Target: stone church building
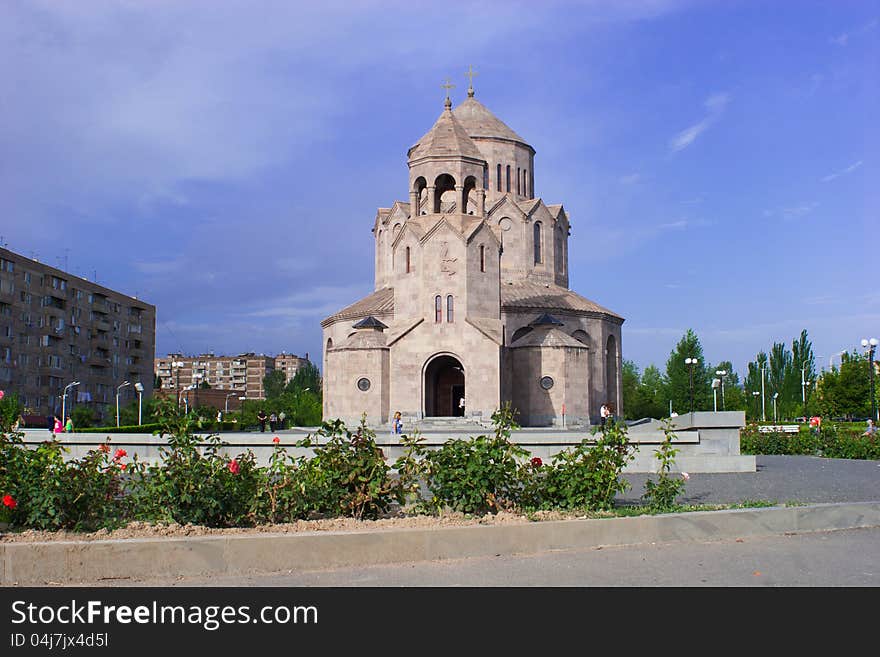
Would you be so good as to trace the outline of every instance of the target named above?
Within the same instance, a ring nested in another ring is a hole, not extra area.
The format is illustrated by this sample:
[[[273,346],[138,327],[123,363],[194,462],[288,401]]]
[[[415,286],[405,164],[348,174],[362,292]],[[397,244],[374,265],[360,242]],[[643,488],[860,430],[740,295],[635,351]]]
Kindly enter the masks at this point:
[[[597,423],[601,404],[609,401],[621,412],[621,328],[624,318],[569,289],[569,218],[562,204],[547,204],[535,193],[535,149],[476,99],[471,86],[466,100],[453,109],[450,99],[432,128],[408,150],[408,199],[378,210],[372,230],[375,240],[375,292],[323,320],[324,418],[357,423],[364,411],[371,426],[386,424],[397,410],[408,420],[459,415],[485,421],[508,399],[524,427]]]

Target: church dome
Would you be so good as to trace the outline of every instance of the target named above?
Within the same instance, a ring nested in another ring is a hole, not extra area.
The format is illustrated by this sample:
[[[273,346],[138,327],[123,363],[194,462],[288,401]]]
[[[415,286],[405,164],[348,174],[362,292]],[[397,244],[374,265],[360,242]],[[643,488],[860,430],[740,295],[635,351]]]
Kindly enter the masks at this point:
[[[453,112],[447,106],[432,128],[409,150],[408,155],[410,160],[431,156],[462,156],[480,160],[484,159],[478,148],[470,138],[467,131],[455,117]]]
[[[470,137],[490,139],[497,139],[517,142],[531,148],[527,142],[498,118],[487,108],[470,94],[467,99],[458,105],[452,112],[455,117]]]

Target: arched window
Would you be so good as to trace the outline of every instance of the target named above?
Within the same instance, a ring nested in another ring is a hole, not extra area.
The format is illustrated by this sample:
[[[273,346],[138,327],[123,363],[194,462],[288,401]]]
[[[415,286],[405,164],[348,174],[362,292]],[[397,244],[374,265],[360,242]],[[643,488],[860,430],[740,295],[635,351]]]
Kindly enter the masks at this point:
[[[442,323],[442,299],[440,295],[435,296],[435,323]]]
[[[565,269],[564,262],[564,248],[563,250],[564,238],[562,227],[557,227],[555,235],[556,235],[554,246],[554,255],[557,272],[564,273]]]
[[[497,191],[502,191],[502,165],[499,163],[497,166],[496,187]]]
[[[523,196],[529,197],[528,186],[528,170],[524,168],[523,173]]]
[[[406,261],[405,263],[406,269],[405,268],[406,273],[411,273],[411,250],[409,246],[407,246],[405,251]]]
[[[480,271],[485,273],[485,246],[481,244],[479,248],[480,256]]]
[[[453,295],[447,295],[447,322],[451,324],[454,320]]]
[[[510,165],[506,165],[506,191],[509,192],[511,191],[511,169]]]
[[[538,264],[542,263],[542,226],[541,222],[535,222],[533,231],[534,251],[534,264]]]
[[[517,167],[516,178],[516,189],[518,196],[521,192],[521,171],[519,167]]]
[[[488,189],[489,185],[489,171],[487,166],[483,171],[483,188],[484,190]]]

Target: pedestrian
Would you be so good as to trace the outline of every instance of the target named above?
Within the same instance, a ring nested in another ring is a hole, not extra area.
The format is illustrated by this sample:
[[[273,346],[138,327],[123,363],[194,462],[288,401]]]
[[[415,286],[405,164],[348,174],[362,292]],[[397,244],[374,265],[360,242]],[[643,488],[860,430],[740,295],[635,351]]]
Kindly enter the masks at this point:
[[[462,416],[464,416],[465,412],[465,399],[463,395],[459,400],[459,404],[458,405]]]
[[[68,415],[66,419],[65,428],[64,427],[65,432],[72,433],[74,430],[74,425],[72,419],[70,415]]]
[[[868,436],[872,436],[876,435],[877,429],[873,419],[867,419],[867,428],[863,435]]]
[[[216,418],[217,425],[217,429],[218,431],[222,430],[222,411],[218,410]]]
[[[278,417],[275,412],[272,412],[269,418],[269,421],[270,429],[273,433],[276,429],[277,425]]]
[[[58,434],[63,432],[64,428],[61,421],[57,416],[53,416],[53,423],[52,434]]]
[[[286,414],[283,410],[279,413],[278,418],[278,423],[279,421],[278,429],[282,431],[285,427]]]
[[[810,418],[809,425],[813,434],[818,435],[820,431],[821,427],[821,416],[814,416]]]
[[[392,427],[393,433],[398,434],[402,434],[402,417],[400,411],[396,411],[393,417]]]
[[[257,415],[257,417],[260,427],[260,432],[265,432],[266,427],[266,423],[268,418],[264,410],[261,408]]]
[[[607,419],[610,413],[608,403],[603,403],[600,408],[600,424],[603,429],[606,424]]]

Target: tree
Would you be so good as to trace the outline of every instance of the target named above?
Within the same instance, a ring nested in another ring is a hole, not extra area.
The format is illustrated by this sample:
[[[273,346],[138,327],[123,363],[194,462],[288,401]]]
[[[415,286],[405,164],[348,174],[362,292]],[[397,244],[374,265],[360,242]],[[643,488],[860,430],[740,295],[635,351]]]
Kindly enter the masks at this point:
[[[680,414],[691,410],[691,367],[693,371],[693,410],[704,410],[712,408],[711,393],[709,370],[706,365],[700,341],[693,329],[688,329],[671,353],[666,364],[666,375],[667,391],[673,405],[673,409]],[[696,358],[698,362],[694,367],[685,363],[685,358]]]
[[[319,399],[322,399],[322,383],[320,373],[315,365],[310,361],[305,361],[297,370],[294,376],[286,386],[286,391],[293,393],[308,390],[313,392],[317,395]]]
[[[622,365],[622,392],[624,412],[625,419],[635,419],[643,416],[641,415],[639,393],[640,378],[638,368],[633,361],[624,359]]]
[[[284,392],[285,386],[285,376],[283,371],[279,370],[274,370],[264,376],[263,383],[264,394],[267,401],[278,397]]]
[[[658,368],[652,364],[647,367],[643,373],[641,378],[640,391],[646,405],[643,417],[649,417],[657,419],[669,417],[667,385],[662,374]]]
[[[856,353],[842,355],[840,369],[834,368],[829,372],[825,372],[818,380],[817,393],[818,397],[817,404],[819,412],[823,415],[833,417],[860,418],[869,417],[871,412],[869,366],[867,357]]]

